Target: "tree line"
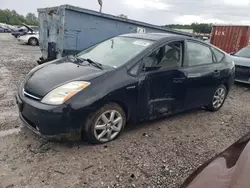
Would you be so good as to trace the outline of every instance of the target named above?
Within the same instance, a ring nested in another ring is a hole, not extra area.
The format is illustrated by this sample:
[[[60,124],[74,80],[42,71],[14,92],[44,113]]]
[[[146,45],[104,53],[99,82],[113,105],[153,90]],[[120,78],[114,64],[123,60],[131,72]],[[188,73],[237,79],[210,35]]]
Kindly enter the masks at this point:
[[[3,10],[0,9],[0,23],[5,23],[9,25],[22,25],[20,24],[24,23],[28,25],[34,25],[38,26],[38,20],[37,16],[33,13],[29,13],[25,16],[18,14],[15,10],[11,10],[7,9]]]
[[[166,25],[164,26],[167,27],[171,29],[192,29],[195,31],[193,32],[204,33],[211,33],[212,28],[212,24],[202,23],[193,23],[189,25],[174,24]]]

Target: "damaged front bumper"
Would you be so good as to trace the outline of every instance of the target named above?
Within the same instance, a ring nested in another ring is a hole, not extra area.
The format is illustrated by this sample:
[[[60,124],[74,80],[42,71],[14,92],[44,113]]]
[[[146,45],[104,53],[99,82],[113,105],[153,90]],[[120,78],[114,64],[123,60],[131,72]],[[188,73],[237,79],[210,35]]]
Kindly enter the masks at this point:
[[[36,134],[40,136],[45,139],[49,140],[66,141],[77,141],[81,140],[82,137],[81,130],[72,131],[67,133],[62,133],[55,135],[43,135],[39,132],[39,128],[37,127],[35,128],[27,122],[24,118],[20,112],[19,115],[20,118],[23,122],[27,128]]]
[[[24,122],[25,126],[38,135],[44,138],[49,140],[72,141],[80,140],[81,138],[81,128],[74,128],[70,126],[70,122],[67,114],[63,114],[63,108],[61,112],[62,113],[58,112],[58,109],[54,111],[49,108],[47,109],[41,109],[33,106],[27,103],[18,96],[20,95],[16,95],[16,102],[18,106],[20,119]]]

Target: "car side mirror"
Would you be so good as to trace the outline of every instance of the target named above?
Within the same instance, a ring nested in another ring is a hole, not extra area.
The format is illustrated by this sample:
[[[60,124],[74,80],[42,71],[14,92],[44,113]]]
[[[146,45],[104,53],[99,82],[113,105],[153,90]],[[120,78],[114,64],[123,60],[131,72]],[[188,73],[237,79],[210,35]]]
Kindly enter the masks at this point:
[[[155,58],[151,57],[146,57],[144,60],[144,66],[145,68],[152,67],[153,66],[155,61],[156,61]]]
[[[146,57],[145,59],[144,57],[143,64],[143,71],[146,72],[159,69],[159,67],[156,67],[157,61],[155,58],[151,57]]]

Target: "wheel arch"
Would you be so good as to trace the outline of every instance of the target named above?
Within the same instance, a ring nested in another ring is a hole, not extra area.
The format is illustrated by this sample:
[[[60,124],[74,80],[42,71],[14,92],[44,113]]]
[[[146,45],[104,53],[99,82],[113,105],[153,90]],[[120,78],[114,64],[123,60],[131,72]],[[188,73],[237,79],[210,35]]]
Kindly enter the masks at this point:
[[[110,100],[109,104],[110,103],[115,103],[120,106],[123,110],[126,116],[127,122],[130,120],[131,113],[128,106],[123,102],[118,100]]]
[[[227,94],[228,94],[231,87],[230,81],[225,79],[226,80],[224,80],[220,83],[225,86],[227,90]]]

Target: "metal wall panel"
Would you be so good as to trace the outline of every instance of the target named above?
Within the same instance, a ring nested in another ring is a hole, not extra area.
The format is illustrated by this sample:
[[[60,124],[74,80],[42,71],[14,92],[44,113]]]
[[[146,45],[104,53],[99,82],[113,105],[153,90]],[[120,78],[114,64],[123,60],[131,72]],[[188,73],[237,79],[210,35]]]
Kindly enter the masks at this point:
[[[40,36],[41,38],[40,43],[41,50],[44,51],[43,58],[46,54],[46,51],[48,46],[48,42],[56,42],[56,49],[59,57],[64,56],[69,54],[73,54],[90,46],[111,37],[127,33],[169,33],[180,34],[188,36],[193,36],[192,34],[179,31],[170,30],[166,28],[142,22],[122,18],[115,16],[77,7],[72,6],[68,5],[63,5],[61,6],[42,9],[38,9],[39,14],[40,28]]]
[[[249,43],[250,45],[250,30],[249,26],[213,26],[212,32],[211,35],[211,44],[212,44],[225,51],[226,52],[230,53],[231,52],[235,52],[248,45]]]

